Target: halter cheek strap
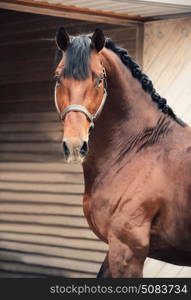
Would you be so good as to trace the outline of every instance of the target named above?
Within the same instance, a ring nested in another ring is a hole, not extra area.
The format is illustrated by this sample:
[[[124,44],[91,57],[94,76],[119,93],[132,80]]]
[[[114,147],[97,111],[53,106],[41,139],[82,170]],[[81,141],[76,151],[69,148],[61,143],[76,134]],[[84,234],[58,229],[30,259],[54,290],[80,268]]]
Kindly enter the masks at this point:
[[[103,97],[100,105],[98,109],[95,114],[91,114],[87,109],[85,106],[80,105],[76,104],[67,106],[66,109],[65,109],[61,112],[58,106],[56,98],[56,91],[55,94],[55,105],[61,120],[64,120],[65,117],[68,112],[73,111],[82,112],[87,118],[90,123],[90,127],[93,128],[94,126],[94,121],[100,114],[102,110],[105,103],[107,96],[106,86],[107,87],[106,77],[104,75],[104,85],[105,85]]]

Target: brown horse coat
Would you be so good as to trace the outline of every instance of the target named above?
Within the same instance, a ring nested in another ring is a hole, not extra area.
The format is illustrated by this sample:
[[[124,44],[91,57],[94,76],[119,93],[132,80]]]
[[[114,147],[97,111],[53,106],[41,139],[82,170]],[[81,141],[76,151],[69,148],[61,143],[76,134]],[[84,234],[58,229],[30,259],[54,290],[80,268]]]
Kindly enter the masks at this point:
[[[151,92],[145,91],[139,79],[132,75],[132,69],[127,67],[117,53],[111,48],[100,47],[99,41],[103,39],[103,34],[99,32],[92,38],[89,62],[90,70],[86,80],[76,80],[70,76],[61,79],[64,87],[57,91],[57,100],[60,109],[77,102],[93,113],[100,104],[103,91],[103,83],[96,95],[94,91],[95,87],[93,73],[98,76],[104,66],[107,74],[108,96],[102,111],[88,139],[89,122],[84,114],[78,111],[70,111],[63,121],[64,135],[63,141],[71,141],[68,147],[71,152],[82,146],[81,140],[87,140],[89,145],[89,152],[83,160],[83,164],[85,184],[84,201],[84,212],[90,227],[99,238],[108,243],[108,252],[98,277],[141,277],[145,260],[147,256],[175,264],[191,266],[191,168],[191,132],[189,127],[182,123],[177,121],[176,117],[160,110],[153,100]],[[62,60],[64,67],[67,57]],[[71,96],[73,91],[76,96]],[[67,55],[67,48],[63,48],[65,50]]]

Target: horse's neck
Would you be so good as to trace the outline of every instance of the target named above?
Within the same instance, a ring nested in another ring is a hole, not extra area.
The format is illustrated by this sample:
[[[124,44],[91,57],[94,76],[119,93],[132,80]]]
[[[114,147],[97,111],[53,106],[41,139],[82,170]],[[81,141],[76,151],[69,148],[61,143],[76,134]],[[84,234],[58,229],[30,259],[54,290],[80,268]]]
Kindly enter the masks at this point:
[[[159,120],[165,118],[164,114],[159,111],[152,101],[150,95],[143,90],[139,81],[133,77],[131,73],[116,55],[115,62],[113,57],[110,57],[108,64],[109,68],[108,77],[108,94],[105,105],[101,114],[95,124],[95,129],[90,133],[89,152],[87,159],[84,163],[84,170],[85,180],[92,181],[107,168],[113,168],[114,165],[117,164],[121,153],[126,149],[125,154],[126,159],[132,154],[136,147],[131,146],[138,140],[138,136],[141,140],[141,135],[146,129],[153,128],[158,124]],[[139,145],[137,141],[137,148]]]

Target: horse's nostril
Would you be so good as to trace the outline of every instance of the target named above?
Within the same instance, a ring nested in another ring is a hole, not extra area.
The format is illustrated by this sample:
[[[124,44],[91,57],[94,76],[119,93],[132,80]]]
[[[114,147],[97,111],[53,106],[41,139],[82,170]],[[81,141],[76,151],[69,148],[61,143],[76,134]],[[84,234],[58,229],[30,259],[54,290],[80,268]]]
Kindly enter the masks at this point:
[[[84,141],[82,146],[80,150],[80,154],[83,158],[88,152],[88,143],[85,141]]]
[[[63,151],[66,158],[70,155],[70,151],[68,146],[66,142],[64,140],[63,145]]]

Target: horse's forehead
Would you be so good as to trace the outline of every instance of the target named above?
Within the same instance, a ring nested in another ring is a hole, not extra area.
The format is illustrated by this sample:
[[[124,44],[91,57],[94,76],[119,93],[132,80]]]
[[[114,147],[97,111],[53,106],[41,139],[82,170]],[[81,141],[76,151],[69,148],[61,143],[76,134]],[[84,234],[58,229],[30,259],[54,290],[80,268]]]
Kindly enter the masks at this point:
[[[91,70],[95,72],[101,72],[102,68],[103,68],[102,63],[102,55],[93,50],[91,50],[89,60],[87,62]],[[67,57],[66,52],[62,52],[62,57],[56,68],[56,73],[58,74],[62,74],[64,68],[66,64],[66,61]]]

